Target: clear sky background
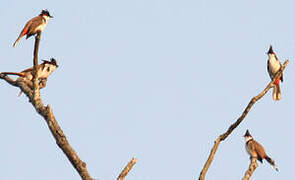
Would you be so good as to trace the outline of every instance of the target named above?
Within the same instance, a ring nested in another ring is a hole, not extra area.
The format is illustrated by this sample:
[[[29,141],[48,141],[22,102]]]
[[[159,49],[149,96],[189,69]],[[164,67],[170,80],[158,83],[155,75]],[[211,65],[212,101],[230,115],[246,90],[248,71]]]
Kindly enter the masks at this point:
[[[48,24],[41,37],[39,58],[43,59],[56,58],[60,66],[48,80],[46,88],[41,90],[44,103],[52,106],[55,115],[70,143],[87,166],[92,177],[101,180],[114,180],[132,157],[138,158],[138,162],[126,178],[132,180],[197,179],[216,138],[222,133],[239,117],[251,98],[261,92],[270,81],[266,68],[267,58],[266,53],[271,43],[281,60],[290,59],[290,63],[284,74],[284,82],[281,87],[282,93],[282,101],[274,102],[271,97],[271,91],[254,106],[244,121],[220,146],[207,174],[207,179],[241,179],[249,165],[249,157],[245,150],[243,135],[247,128],[265,148],[268,153],[276,162],[280,170],[279,174],[266,162],[259,164],[252,179],[291,179],[294,175],[294,138],[295,76],[294,69],[295,49],[294,1],[254,0],[243,1],[229,0],[219,1],[201,0],[151,0],[65,1],[55,0],[39,2],[34,0],[22,1],[10,0],[2,3],[0,10],[0,59],[0,71],[20,71],[32,65],[32,57],[34,38],[28,40],[22,39],[15,49],[11,46],[28,20],[47,8],[54,17]],[[17,97],[18,89],[0,80],[1,143],[0,154],[0,180],[25,179],[35,179],[50,180],[54,179],[79,180],[79,176],[65,156],[57,146],[45,122],[35,111],[24,95]]]

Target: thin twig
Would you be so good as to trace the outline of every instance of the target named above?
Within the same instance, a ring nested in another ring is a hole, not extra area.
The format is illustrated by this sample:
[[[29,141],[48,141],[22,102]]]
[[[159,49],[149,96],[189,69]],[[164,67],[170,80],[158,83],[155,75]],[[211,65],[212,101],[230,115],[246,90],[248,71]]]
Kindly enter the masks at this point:
[[[136,158],[132,158],[130,162],[127,164],[118,177],[117,180],[124,180],[127,175],[137,161],[137,160]]]
[[[243,176],[242,180],[249,180],[256,168],[258,167],[257,158],[253,157],[251,157],[251,159],[250,164],[248,169],[245,173],[244,178]]]
[[[263,91],[256,96],[252,98],[240,117],[236,120],[236,122],[231,125],[226,132],[222,134],[216,139],[214,144],[212,148],[209,156],[199,176],[199,180],[204,180],[207,172],[214,157],[220,143],[220,142],[225,140],[232,132],[244,119],[254,104],[266,94],[273,85],[273,84],[277,78],[281,76],[282,73],[288,64],[290,60],[286,60],[283,65],[278,72],[271,82],[269,83]]]

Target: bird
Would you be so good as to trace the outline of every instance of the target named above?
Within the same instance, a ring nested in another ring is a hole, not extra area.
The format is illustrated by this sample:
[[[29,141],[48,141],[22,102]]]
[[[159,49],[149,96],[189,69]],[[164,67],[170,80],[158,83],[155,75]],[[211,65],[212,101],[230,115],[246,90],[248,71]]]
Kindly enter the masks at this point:
[[[267,66],[267,70],[271,79],[272,81],[273,79],[278,71],[279,71],[282,65],[280,61],[273,50],[272,45],[270,45],[270,47],[267,53],[268,57]],[[280,85],[280,81],[283,82],[283,74],[281,74],[281,76],[277,78],[274,82],[273,88],[273,92],[272,96],[273,100],[277,101],[281,99],[282,95],[281,94]]]
[[[275,163],[266,153],[264,148],[261,144],[254,140],[249,131],[250,130],[247,130],[244,136],[246,143],[245,145],[246,149],[246,150],[251,157],[249,158],[257,158],[262,164],[264,159],[270,163],[275,169],[277,171],[279,171],[278,167]]]
[[[26,39],[27,39],[33,35],[37,34],[38,32],[42,32],[46,26],[50,18],[53,18],[53,15],[52,17],[47,9],[41,11],[40,15],[33,18],[27,22],[16,40],[13,45],[13,47],[15,47],[21,39],[22,37],[26,35]]]
[[[41,60],[44,62],[37,66],[38,78],[39,79],[47,79],[51,73],[57,69],[59,65],[57,63],[56,59],[52,58],[51,57],[50,61],[45,60]],[[31,67],[27,69],[20,72],[4,72],[0,73],[0,74],[9,75],[16,75],[25,80],[32,81],[33,79],[33,75],[34,67]],[[19,97],[22,93],[22,91],[21,90],[20,93],[18,95]]]
[[[41,60],[44,62],[40,64],[39,64],[37,68],[38,75],[38,79],[43,79],[47,78],[50,74],[58,68],[57,60],[53,58],[51,58],[50,61],[45,60]],[[9,75],[16,75],[27,80],[31,81],[33,78],[33,73],[34,67],[30,67],[30,68],[24,70],[20,72],[3,72],[0,74]]]

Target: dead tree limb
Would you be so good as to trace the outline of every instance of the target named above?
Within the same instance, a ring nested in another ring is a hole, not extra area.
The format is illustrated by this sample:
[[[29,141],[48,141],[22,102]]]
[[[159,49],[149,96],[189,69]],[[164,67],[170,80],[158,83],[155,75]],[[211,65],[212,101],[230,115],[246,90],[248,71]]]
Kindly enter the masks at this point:
[[[117,180],[124,180],[127,175],[131,169],[137,161],[137,159],[136,158],[132,158],[130,162],[127,164],[118,177]]]
[[[33,87],[33,82],[25,79],[21,77],[19,77],[19,78],[15,80],[11,79],[8,75],[4,73],[0,73],[0,79],[2,79],[6,81],[8,83],[13,86],[21,88],[18,84],[21,80],[21,82],[26,84],[32,91]],[[39,81],[39,89],[41,89],[45,87],[46,87],[47,81],[47,79],[44,79],[44,78]]]
[[[33,98],[35,103],[37,102],[41,102],[40,92],[38,80],[38,56],[39,46],[41,35],[41,31],[39,31],[35,37],[34,51],[33,58]],[[41,106],[44,104],[40,104]]]
[[[251,159],[249,167],[244,176],[242,179],[243,180],[249,180],[256,168],[258,167],[257,158],[253,157],[251,157]]]
[[[17,87],[19,87],[16,81],[10,78],[10,77],[5,74],[0,73],[0,78],[4,80],[11,85]]]
[[[199,180],[204,180],[207,172],[214,157],[220,143],[220,142],[225,140],[232,132],[244,119],[254,104],[266,94],[273,85],[273,84],[277,78],[281,76],[282,73],[288,64],[290,60],[286,60],[283,65],[278,72],[271,82],[269,83],[263,91],[256,96],[252,98],[240,117],[236,120],[236,122],[231,125],[226,132],[222,134],[216,139],[214,144],[212,148],[209,156],[199,176]]]
[[[34,57],[34,75],[33,82],[29,81],[30,82],[26,81],[22,78],[18,78],[17,80],[10,79],[7,75],[0,73],[0,79],[3,79],[12,86],[19,87],[22,91],[29,99],[29,100],[37,112],[43,117],[47,124],[52,134],[55,139],[57,144],[61,149],[67,157],[68,159],[77,171],[83,180],[92,180],[92,179],[86,167],[86,163],[82,161],[74,150],[70,145],[65,136],[61,128],[55,118],[50,105],[44,106],[41,98],[39,88],[39,84],[42,87],[46,86],[46,79],[39,82],[38,77],[36,77],[37,73],[38,59],[38,51],[41,33],[38,33],[35,40]]]

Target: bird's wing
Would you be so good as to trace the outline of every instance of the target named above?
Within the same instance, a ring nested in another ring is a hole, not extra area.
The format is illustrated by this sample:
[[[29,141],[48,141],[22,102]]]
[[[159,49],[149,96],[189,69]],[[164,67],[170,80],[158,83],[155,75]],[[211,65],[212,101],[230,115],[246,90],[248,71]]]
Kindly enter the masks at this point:
[[[33,21],[36,17],[32,19],[27,22],[22,30],[20,34],[20,36],[23,36],[28,33],[28,32]]]
[[[33,67],[31,67],[29,68],[22,71],[23,72],[29,72],[33,71]]]
[[[256,141],[255,142],[256,150],[258,157],[258,158],[262,159],[266,157],[266,154],[264,148],[261,144]]]
[[[38,27],[41,23],[42,25],[42,17],[40,16],[36,16],[38,17],[35,17],[28,22],[29,24],[30,22],[28,29],[28,33],[26,34],[30,34],[29,35],[34,33],[36,32],[32,32],[36,29],[37,25]]]

